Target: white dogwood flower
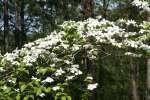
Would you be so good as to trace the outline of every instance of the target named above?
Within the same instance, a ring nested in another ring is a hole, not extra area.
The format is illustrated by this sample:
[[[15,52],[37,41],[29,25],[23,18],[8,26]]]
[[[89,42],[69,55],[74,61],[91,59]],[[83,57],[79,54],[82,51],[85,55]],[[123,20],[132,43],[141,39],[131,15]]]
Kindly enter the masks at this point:
[[[47,77],[46,79],[41,82],[44,83],[50,83],[54,82],[54,79],[50,78],[52,77]]]
[[[43,97],[46,95],[43,93],[42,93],[38,96]]]
[[[56,86],[51,88],[53,89],[51,90],[56,91],[60,89],[60,87],[58,86]]]
[[[88,84],[88,85],[87,89],[90,90],[95,90],[93,89],[97,88],[98,84],[96,83],[94,84]]]
[[[63,68],[61,68],[57,70],[56,69],[55,76],[59,76],[65,73],[66,72],[61,69]]]

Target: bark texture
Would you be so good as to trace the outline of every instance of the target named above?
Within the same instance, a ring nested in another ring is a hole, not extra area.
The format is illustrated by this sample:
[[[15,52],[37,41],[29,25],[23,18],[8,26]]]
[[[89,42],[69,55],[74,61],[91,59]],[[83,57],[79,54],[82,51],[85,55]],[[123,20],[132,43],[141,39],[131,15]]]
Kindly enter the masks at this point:
[[[86,17],[86,19],[90,17],[93,17],[94,15],[93,11],[94,7],[94,1],[92,0],[83,0],[83,14],[85,19]]]
[[[9,20],[8,11],[8,1],[6,0],[3,1],[4,6],[3,10],[4,16],[3,15],[4,21],[4,36],[3,34],[4,38],[3,36],[4,42],[4,48],[2,53],[4,53],[8,52],[9,48],[8,49],[9,45],[8,43],[9,43],[8,39],[9,31],[9,25],[8,18]]]
[[[148,58],[147,63],[147,100],[150,100],[150,58]]]
[[[15,25],[15,46],[19,48],[21,48],[22,39],[21,32],[21,23],[20,10],[21,12],[20,4],[20,0],[15,0],[15,19],[16,17],[15,22],[16,20]]]
[[[138,86],[138,82],[139,72],[138,68],[139,70],[138,66],[139,67],[136,63],[135,65],[135,62],[132,57],[130,60],[131,73],[131,77],[132,89],[132,100],[139,100]]]
[[[25,43],[27,39],[25,29],[24,15],[24,6],[25,6],[24,2],[25,4],[24,0],[21,0],[21,10],[20,14],[21,20],[21,32],[22,36],[21,34],[22,38],[22,42],[21,45],[25,44]]]

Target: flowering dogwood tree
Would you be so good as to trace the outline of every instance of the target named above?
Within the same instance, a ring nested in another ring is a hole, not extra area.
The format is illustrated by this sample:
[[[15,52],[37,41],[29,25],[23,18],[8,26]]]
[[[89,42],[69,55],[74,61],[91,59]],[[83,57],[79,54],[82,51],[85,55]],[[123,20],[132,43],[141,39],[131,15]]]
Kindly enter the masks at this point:
[[[101,20],[89,18],[88,20],[76,22],[74,21],[68,21],[64,22],[61,26],[61,30],[52,32],[46,37],[27,44],[25,44],[23,48],[19,50],[15,50],[11,53],[7,53],[3,56],[1,56],[0,75],[1,75],[0,88],[0,97],[3,99],[13,100],[14,99],[20,100],[21,99],[28,100],[26,99],[40,100],[46,99],[51,100],[52,99],[59,100],[71,100],[74,96],[78,95],[75,99],[82,100],[86,100],[92,92],[92,90],[96,89],[98,85],[94,79],[93,74],[86,70],[87,64],[84,58],[88,58],[89,60],[96,61],[98,55],[99,47],[104,44],[113,46],[120,49],[124,49],[124,55],[136,57],[146,56],[150,54],[150,47],[148,43],[150,36],[150,23],[146,22],[140,23],[136,22],[133,20],[127,20],[121,19],[115,22],[113,22],[103,19]],[[138,29],[131,31],[131,27]],[[138,6],[142,6],[139,3]],[[76,90],[77,94],[74,93]],[[132,50],[131,52],[130,47]]]

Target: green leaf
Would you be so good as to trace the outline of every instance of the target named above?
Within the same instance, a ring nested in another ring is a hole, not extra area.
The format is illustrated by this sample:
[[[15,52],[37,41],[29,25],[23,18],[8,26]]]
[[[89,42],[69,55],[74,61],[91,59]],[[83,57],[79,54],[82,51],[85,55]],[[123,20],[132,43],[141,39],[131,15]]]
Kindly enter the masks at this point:
[[[10,93],[11,89],[11,88],[6,87],[8,88],[4,91],[7,93]]]
[[[38,68],[38,72],[43,74],[43,75],[47,72],[47,68],[40,68],[39,70]]]
[[[42,92],[41,88],[38,88],[36,94],[37,96],[41,94]]]
[[[72,100],[70,96],[63,96],[62,95],[61,100]]]
[[[12,97],[8,97],[8,96],[4,99],[8,100],[12,100]]]
[[[34,100],[34,95],[30,95],[28,96]]]
[[[47,93],[50,93],[51,92],[51,88],[49,86],[46,90]]]
[[[62,96],[61,99],[62,100],[67,100],[66,96]]]
[[[20,100],[20,94],[17,94],[16,99],[16,100]]]
[[[22,71],[25,72],[27,74],[29,74],[29,71],[27,70]]]
[[[63,94],[61,92],[57,92],[55,96],[55,100],[56,100]]]
[[[69,96],[65,96],[67,97],[67,100],[71,100],[73,99]]]
[[[23,100],[28,100],[29,98],[28,94],[27,96],[24,97]]]
[[[20,89],[21,89],[21,93],[22,92],[26,89],[27,85],[22,85]]]
[[[22,72],[27,73],[25,74],[29,74],[29,71],[24,68],[20,67],[21,68],[18,68],[19,73]]]

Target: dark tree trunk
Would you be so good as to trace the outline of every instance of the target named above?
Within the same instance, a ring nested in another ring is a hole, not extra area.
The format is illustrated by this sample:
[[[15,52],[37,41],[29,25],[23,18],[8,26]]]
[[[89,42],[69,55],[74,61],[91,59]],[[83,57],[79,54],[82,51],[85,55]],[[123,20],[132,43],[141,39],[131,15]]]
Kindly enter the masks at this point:
[[[96,74],[96,65],[93,63],[95,62],[87,58],[87,64],[88,72],[92,74],[92,78],[93,77],[95,81],[97,81],[96,76],[97,72]],[[92,96],[89,97],[89,100],[96,100],[97,98],[96,99],[97,94],[96,90],[93,90],[93,92]]]
[[[95,81],[97,81],[96,76],[97,72],[96,74],[96,65],[94,61],[94,60],[91,59],[87,57],[87,52],[85,48],[85,55],[84,62],[85,68],[88,74],[91,73],[92,76]],[[92,96],[89,97],[88,100],[96,100],[96,90],[94,90]]]
[[[102,17],[106,19],[107,15],[106,16],[107,9],[107,5],[106,0],[103,0],[103,10]]]
[[[138,66],[139,67],[136,63],[135,65],[134,61],[132,57],[130,60],[131,73],[131,77],[132,89],[132,100],[139,100],[138,86],[138,81],[139,73],[138,70],[139,72],[138,68],[139,70]]]
[[[15,46],[19,48],[21,48],[21,42],[22,44],[21,40],[22,42],[21,28],[21,23],[20,10],[21,10],[20,7],[21,9],[20,4],[20,0],[15,0],[15,19],[16,17],[15,22],[16,20],[15,25]]]
[[[9,31],[9,27],[8,18],[9,20],[8,11],[8,1],[6,0],[3,1],[4,7],[4,12],[3,10],[4,16],[3,15],[4,19],[4,38],[3,36],[4,40],[4,45],[3,43],[4,47],[3,53],[4,53],[8,52],[8,48],[9,44],[7,43],[9,43],[8,39]]]
[[[25,26],[24,21],[24,0],[22,0],[21,3],[21,10],[20,14],[21,18],[21,32],[22,36],[21,34],[22,38],[22,42],[21,45],[25,44],[26,40]]]
[[[102,12],[102,17],[106,19],[107,17],[107,12],[110,1],[111,0],[102,0],[103,5]]]
[[[148,58],[147,63],[147,100],[150,100],[150,58]]]
[[[94,11],[93,13],[94,5],[94,1],[92,0],[83,0],[83,14],[85,19],[86,17],[86,19],[90,17],[94,17]]]

